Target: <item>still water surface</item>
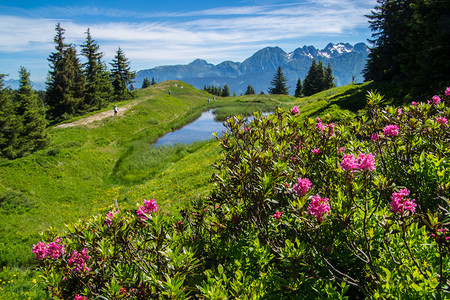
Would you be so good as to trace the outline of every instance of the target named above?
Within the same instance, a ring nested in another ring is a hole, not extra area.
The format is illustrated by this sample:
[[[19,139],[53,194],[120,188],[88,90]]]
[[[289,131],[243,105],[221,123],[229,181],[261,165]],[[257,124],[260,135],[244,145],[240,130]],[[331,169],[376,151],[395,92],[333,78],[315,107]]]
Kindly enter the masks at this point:
[[[180,129],[169,133],[158,139],[156,143],[154,143],[154,147],[163,146],[167,146],[181,143],[186,144],[201,140],[205,140],[213,138],[213,133],[221,133],[226,130],[221,121],[214,121],[214,115],[211,110],[206,112],[203,112],[201,116],[193,122],[186,125]]]

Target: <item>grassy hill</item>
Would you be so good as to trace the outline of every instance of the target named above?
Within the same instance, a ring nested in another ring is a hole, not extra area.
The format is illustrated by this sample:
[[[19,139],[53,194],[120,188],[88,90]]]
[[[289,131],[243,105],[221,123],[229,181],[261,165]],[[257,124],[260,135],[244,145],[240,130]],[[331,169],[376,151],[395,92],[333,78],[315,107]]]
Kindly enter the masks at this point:
[[[359,109],[363,107],[366,91],[373,88],[373,84],[350,85],[333,89],[305,98],[276,95],[255,95],[220,98],[208,105],[207,99],[213,96],[180,81],[167,81],[139,91],[137,99],[117,104],[121,107],[131,106],[122,116],[113,116],[84,125],[63,128],[57,127],[47,129],[52,141],[46,149],[20,159],[0,162],[0,266],[28,266],[34,262],[31,253],[31,246],[39,241],[39,233],[52,226],[61,232],[64,228],[63,224],[88,217],[94,214],[105,213],[113,207],[113,199],[117,199],[121,208],[133,208],[144,199],[156,198],[163,209],[175,212],[179,211],[180,206],[199,196],[206,195],[211,188],[209,180],[213,171],[212,164],[220,155],[216,141],[208,141],[162,148],[152,148],[150,144],[166,132],[179,128],[198,117],[203,111],[215,108],[219,120],[234,114],[248,114],[257,110],[269,111],[278,106],[289,109],[296,105],[300,108],[302,117],[319,116],[333,120],[351,117]]]

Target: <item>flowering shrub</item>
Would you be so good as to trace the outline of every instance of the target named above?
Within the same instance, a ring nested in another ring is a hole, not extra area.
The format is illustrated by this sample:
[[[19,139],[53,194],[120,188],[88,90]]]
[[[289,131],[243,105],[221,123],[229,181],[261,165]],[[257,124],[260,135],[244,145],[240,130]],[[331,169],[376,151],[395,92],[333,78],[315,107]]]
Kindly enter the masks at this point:
[[[346,298],[405,299],[449,298],[450,289],[450,234],[450,206],[448,194],[450,190],[449,131],[447,121],[450,116],[449,103],[450,87],[443,96],[436,96],[429,102],[417,102],[404,107],[379,107],[383,97],[376,93],[369,93],[366,109],[354,120],[329,124],[324,120],[301,119],[298,107],[288,111],[279,110],[266,118],[257,113],[253,122],[249,124],[241,116],[226,120],[228,131],[220,140],[223,158],[215,164],[216,170],[212,177],[214,188],[208,197],[196,200],[180,212],[181,218],[162,214],[154,199],[147,201],[135,211],[111,213],[71,225],[61,239],[49,232],[44,241],[34,246],[33,251],[40,262],[51,296],[63,299],[107,297],[111,299],[183,298],[218,299],[255,298],[279,299],[297,297],[342,299]]]

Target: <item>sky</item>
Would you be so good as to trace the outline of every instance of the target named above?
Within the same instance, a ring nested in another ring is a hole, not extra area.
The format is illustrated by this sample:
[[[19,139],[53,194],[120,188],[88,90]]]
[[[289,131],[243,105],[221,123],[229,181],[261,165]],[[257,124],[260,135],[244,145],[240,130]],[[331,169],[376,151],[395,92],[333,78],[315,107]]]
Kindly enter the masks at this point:
[[[5,80],[18,78],[18,71],[22,65],[31,73],[31,81],[44,83],[49,70],[48,57],[55,49],[54,39],[56,23],[60,23],[65,30],[65,42],[76,45],[79,54],[80,46],[85,41],[87,28],[104,54],[103,61],[109,65],[120,46],[128,59],[132,69],[137,71],[164,65],[187,64],[198,58],[204,59],[210,63],[216,64],[227,60],[241,62],[262,48],[278,46],[288,53],[305,45],[311,45],[321,50],[329,43],[344,42],[354,44],[366,41],[372,36],[366,16],[376,6],[376,0],[311,0],[289,1],[267,0],[229,0],[225,1],[175,0],[134,0],[103,0],[99,1],[81,0],[52,1],[48,0],[0,0],[0,74],[8,74]]]

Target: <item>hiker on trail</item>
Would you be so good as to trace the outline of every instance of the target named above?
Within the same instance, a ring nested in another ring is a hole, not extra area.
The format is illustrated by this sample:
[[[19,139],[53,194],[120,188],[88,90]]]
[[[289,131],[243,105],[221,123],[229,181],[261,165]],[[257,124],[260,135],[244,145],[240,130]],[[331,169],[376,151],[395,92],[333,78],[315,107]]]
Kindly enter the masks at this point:
[[[116,105],[114,108],[114,115],[116,116],[118,112],[118,108]]]
[[[208,97],[208,103],[210,103],[210,99]]]
[[[171,91],[169,89],[168,94],[171,95]]]

